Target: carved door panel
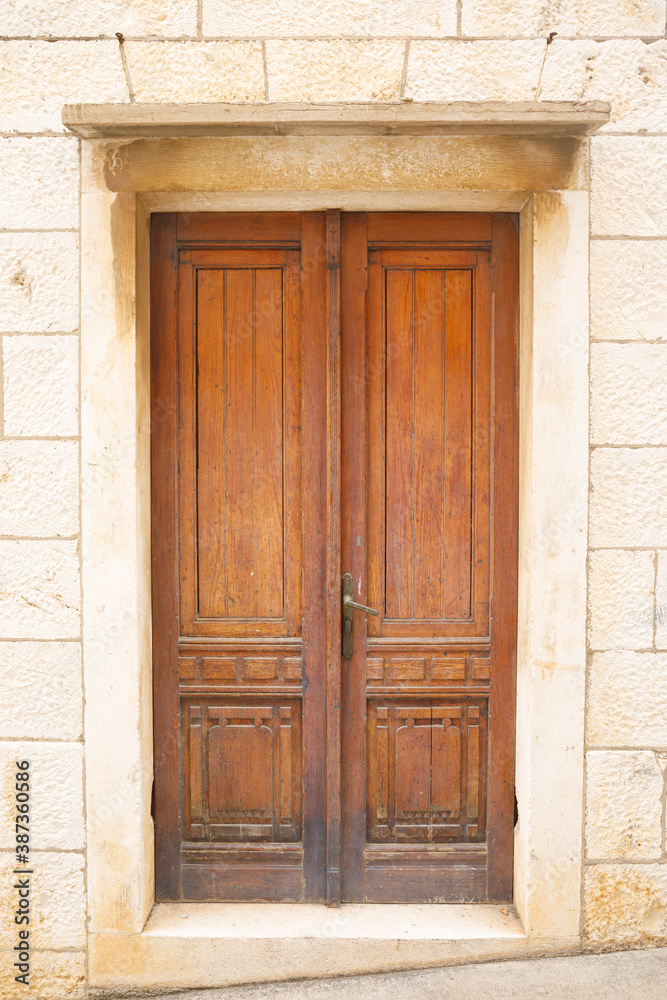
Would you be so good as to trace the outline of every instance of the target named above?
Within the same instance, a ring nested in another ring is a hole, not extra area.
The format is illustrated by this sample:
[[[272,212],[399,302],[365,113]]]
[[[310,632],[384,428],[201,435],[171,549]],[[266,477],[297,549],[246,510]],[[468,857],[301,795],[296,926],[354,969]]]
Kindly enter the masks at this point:
[[[419,901],[510,899],[512,870],[514,665],[516,606],[516,430],[517,232],[512,216],[304,213],[154,215],[152,222],[151,300],[154,731],[157,898],[162,900]],[[355,611],[352,659],[341,658],[341,573],[352,573],[355,599],[380,610],[375,620]]]
[[[342,897],[349,900],[437,902],[512,898],[514,695],[516,612],[517,462],[517,235],[515,219],[509,216],[367,215],[344,216],[342,246],[343,570],[353,575],[356,600],[380,611],[377,618],[355,612],[354,655],[342,665]]]

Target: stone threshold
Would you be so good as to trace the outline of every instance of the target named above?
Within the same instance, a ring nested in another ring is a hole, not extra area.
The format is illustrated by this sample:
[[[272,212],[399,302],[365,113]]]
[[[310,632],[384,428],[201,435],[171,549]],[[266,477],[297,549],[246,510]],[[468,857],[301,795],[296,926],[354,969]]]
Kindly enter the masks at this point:
[[[189,104],[66,104],[62,111],[63,125],[83,138],[186,136],[331,135],[514,135],[569,136],[590,134],[609,121],[610,105],[604,102],[468,102],[424,103],[407,101],[369,104],[225,103]]]
[[[139,990],[156,993],[179,989],[210,988],[252,983],[329,977],[420,968],[541,955],[571,953],[580,950],[580,938],[529,938],[514,908],[491,905],[348,904],[336,909],[307,904],[156,904],[141,935],[90,935],[90,997],[118,997]]]

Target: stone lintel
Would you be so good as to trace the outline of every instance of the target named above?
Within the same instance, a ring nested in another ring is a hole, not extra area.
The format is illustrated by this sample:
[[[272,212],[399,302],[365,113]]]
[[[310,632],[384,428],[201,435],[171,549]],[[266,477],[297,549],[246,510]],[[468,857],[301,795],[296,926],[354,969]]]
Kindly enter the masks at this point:
[[[394,103],[355,104],[242,103],[166,104],[73,104],[63,106],[62,119],[66,127],[83,138],[187,136],[328,135],[507,135],[581,136],[593,132],[609,121],[610,105],[604,102],[473,102],[427,103],[402,101]]]

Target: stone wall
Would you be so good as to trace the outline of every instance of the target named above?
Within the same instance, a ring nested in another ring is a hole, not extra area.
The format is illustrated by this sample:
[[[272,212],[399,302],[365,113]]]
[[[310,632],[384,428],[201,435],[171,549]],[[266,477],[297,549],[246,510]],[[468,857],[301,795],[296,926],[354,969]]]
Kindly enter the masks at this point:
[[[665,840],[665,775],[667,771],[667,110],[666,0],[265,0],[3,0],[0,75],[0,313],[2,392],[0,438],[0,748],[7,795],[0,805],[0,949],[12,949],[9,813],[13,760],[29,755],[35,772],[36,923],[34,927],[36,990],[48,982],[54,996],[79,995],[85,979],[85,840],[83,767],[79,519],[80,492],[94,487],[79,479],[78,387],[80,142],[60,125],[60,108],[71,102],[320,101],[603,99],[612,101],[612,120],[591,141],[591,354],[589,626],[584,907],[583,940],[592,947],[667,940],[667,846]],[[0,997],[13,996],[13,982],[0,979]]]

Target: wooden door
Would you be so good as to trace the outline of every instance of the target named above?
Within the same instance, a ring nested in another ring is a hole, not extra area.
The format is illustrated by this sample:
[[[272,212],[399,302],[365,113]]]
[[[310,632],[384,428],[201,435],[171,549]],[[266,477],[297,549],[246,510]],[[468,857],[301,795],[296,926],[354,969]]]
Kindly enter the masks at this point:
[[[156,874],[157,899],[287,901],[509,899],[511,895],[514,658],[516,601],[516,222],[509,216],[304,213],[154,215],[152,222],[152,440]],[[382,610],[376,625],[356,613],[353,659],[341,659],[341,571],[353,573],[356,597]]]
[[[444,902],[511,899],[512,875],[517,539],[517,218],[510,216],[418,214],[351,215],[343,219],[342,260],[342,499],[342,568],[353,575],[356,600],[380,611],[377,618],[355,613],[354,656],[343,661],[342,778],[342,897],[347,900]]]
[[[326,519],[326,222],[324,214],[154,215],[152,223],[152,436],[156,873],[158,900],[322,900],[326,892],[326,746],[325,693],[326,623],[324,618],[327,554],[324,526]]]

